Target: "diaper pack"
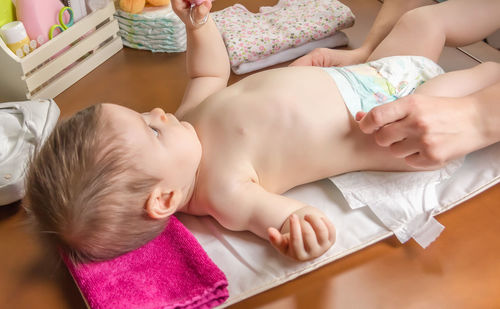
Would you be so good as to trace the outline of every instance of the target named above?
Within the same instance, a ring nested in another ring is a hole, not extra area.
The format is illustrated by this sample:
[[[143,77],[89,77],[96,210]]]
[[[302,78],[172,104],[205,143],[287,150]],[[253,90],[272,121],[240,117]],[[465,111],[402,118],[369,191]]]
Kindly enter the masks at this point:
[[[122,39],[124,45],[132,48],[139,49],[149,50],[153,52],[182,52],[186,50],[186,33],[184,24],[173,11],[170,5],[161,7],[146,7],[141,14],[133,14],[120,10],[116,11],[115,16],[119,23],[119,33]]]
[[[21,199],[24,195],[25,189],[24,182],[27,166],[31,156],[35,150],[48,136],[54,128],[60,113],[59,109],[53,100],[34,100],[30,101],[0,103],[0,205],[6,205]]]

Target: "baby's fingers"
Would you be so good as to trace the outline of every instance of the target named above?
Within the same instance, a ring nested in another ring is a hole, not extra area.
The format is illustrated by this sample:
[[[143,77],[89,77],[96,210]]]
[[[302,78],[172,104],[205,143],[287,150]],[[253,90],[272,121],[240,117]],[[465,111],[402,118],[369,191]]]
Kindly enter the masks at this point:
[[[321,249],[321,247],[319,243],[316,235],[316,231],[315,231],[310,223],[306,220],[301,220],[300,223],[301,223],[302,235],[304,242],[304,246],[305,250],[308,254],[312,256],[316,256]]]
[[[190,4],[188,0],[172,0],[171,3],[173,9],[179,11],[184,10],[190,7],[191,4]]]
[[[329,231],[327,226],[323,220],[318,216],[314,215],[307,215],[303,218],[308,222],[309,222],[311,226],[315,233],[319,246],[323,246],[328,243],[330,242],[329,239]]]
[[[325,224],[328,230],[328,239],[331,244],[335,243],[336,239],[336,232],[335,228],[333,224],[329,219],[322,217],[321,219]]]
[[[288,248],[288,243],[287,239],[275,228],[271,227],[267,230],[269,238],[269,239],[272,245],[282,253],[285,254]]]
[[[303,241],[301,224],[297,215],[292,213],[290,220],[290,246],[293,252],[293,256],[299,260],[304,260],[308,257],[305,250]]]
[[[212,5],[211,1],[205,1],[198,5],[197,5],[193,8],[194,12],[190,13],[191,15],[192,22],[196,25],[201,25],[205,23],[209,13],[212,6]]]

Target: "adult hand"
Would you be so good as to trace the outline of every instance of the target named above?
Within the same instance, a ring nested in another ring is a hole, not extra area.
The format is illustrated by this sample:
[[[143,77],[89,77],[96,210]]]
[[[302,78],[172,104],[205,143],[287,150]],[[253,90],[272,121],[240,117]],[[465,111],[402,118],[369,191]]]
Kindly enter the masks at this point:
[[[317,48],[312,51],[306,55],[299,58],[290,64],[290,66],[318,66],[323,67],[340,66],[344,66],[362,63],[365,62],[369,55],[369,51],[362,48],[351,50],[345,50],[322,48]]]
[[[482,121],[475,102],[467,97],[459,98],[452,98],[432,97],[418,94],[414,94],[390,103],[375,107],[367,113],[359,112],[356,116],[361,130],[367,134],[373,134],[377,144],[384,147],[389,147],[392,154],[398,158],[404,158],[409,166],[419,168],[439,168],[451,160],[464,155],[480,148],[485,144],[485,127]]]
[[[271,244],[279,251],[283,254],[300,261],[310,260],[319,256],[326,252],[332,246],[335,241],[335,229],[332,223],[327,219],[315,213],[308,213],[301,219],[297,214],[293,214],[288,218],[289,228],[288,232],[283,231],[281,232],[272,227],[268,229],[268,233]]]

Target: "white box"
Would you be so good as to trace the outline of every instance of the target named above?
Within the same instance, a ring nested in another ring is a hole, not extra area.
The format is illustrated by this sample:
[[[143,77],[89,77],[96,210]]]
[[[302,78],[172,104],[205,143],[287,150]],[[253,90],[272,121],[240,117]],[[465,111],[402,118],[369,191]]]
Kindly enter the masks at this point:
[[[117,20],[112,16],[116,8],[111,0],[106,7],[90,14],[83,18],[68,29],[36,49],[31,53],[23,58],[18,58],[0,38],[0,102],[23,100],[35,98],[42,98],[46,99],[53,98],[80,79],[117,52],[123,47],[121,39],[118,33],[119,29]]]

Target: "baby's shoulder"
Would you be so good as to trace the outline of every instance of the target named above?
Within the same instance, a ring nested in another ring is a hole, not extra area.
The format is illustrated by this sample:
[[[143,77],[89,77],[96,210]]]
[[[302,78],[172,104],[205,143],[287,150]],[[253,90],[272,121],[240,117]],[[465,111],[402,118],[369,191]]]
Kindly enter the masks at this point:
[[[247,170],[234,168],[232,169],[214,169],[209,173],[205,173],[201,170],[198,176],[196,188],[196,199],[203,208],[210,214],[214,216],[217,213],[221,213],[225,212],[229,209],[233,209],[235,203],[237,203],[241,190],[249,183],[257,181],[255,173],[250,169]]]

